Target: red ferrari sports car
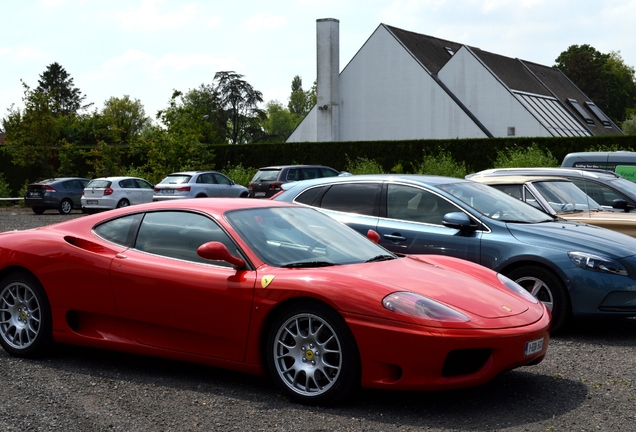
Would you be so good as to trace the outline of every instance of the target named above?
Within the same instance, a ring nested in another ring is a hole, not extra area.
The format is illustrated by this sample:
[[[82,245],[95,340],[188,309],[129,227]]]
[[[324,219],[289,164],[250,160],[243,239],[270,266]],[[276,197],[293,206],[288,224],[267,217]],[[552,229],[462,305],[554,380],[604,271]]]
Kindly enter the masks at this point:
[[[548,349],[550,316],[545,306],[508,278],[470,262],[442,256],[406,256],[393,254],[369,239],[314,209],[271,201],[218,198],[146,204],[114,210],[32,230],[0,233],[0,343],[9,354],[22,357],[42,356],[55,343],[74,344],[189,361],[256,374],[268,374],[292,400],[313,404],[333,403],[351,395],[358,387],[415,390],[435,390],[481,385],[503,371],[540,362]]]

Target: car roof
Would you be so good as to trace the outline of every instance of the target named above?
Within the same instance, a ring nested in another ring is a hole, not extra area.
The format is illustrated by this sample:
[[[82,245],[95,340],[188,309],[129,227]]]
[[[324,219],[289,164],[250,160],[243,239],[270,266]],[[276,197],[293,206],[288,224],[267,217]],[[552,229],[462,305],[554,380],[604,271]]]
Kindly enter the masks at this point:
[[[336,169],[328,166],[320,165],[278,165],[274,166],[268,166],[259,168],[259,170],[277,170],[287,168],[326,168],[333,169],[337,171]]]
[[[596,179],[603,179],[620,178],[620,175],[615,173],[603,170],[594,170],[570,168],[536,167],[530,168],[497,168],[480,171],[466,176],[467,179],[472,179],[476,177],[485,176],[512,175],[536,175],[582,177]]]
[[[199,171],[183,171],[175,172],[168,174],[168,176],[179,175],[192,175],[204,173],[219,173],[219,171],[213,170],[201,170]]]
[[[549,181],[570,182],[570,180],[566,178],[557,176],[523,175],[498,175],[496,176],[489,176],[473,177],[468,180],[470,180],[491,185],[500,184],[522,184],[529,181]]]
[[[32,184],[50,184],[56,182],[61,182],[71,180],[88,180],[87,178],[79,177],[63,177],[59,178],[52,178],[46,179],[31,183]]]
[[[126,179],[133,179],[146,180],[138,177],[126,176],[114,176],[112,177],[101,177],[92,179],[91,181],[96,180],[103,180],[114,181],[118,181]]]
[[[429,175],[411,174],[365,174],[363,175],[357,175],[321,178],[317,179],[305,180],[283,184],[282,188],[286,190],[294,188],[303,188],[315,185],[359,181],[378,181],[399,182],[410,183],[416,185],[423,185],[436,186],[444,184],[465,183],[471,181],[459,178]]]

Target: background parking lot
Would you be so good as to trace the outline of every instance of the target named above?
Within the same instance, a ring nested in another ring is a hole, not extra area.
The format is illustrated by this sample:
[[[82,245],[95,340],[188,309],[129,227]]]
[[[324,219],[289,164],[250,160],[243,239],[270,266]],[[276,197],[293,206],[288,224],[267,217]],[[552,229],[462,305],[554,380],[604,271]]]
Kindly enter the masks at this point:
[[[518,369],[501,375],[487,385],[475,388],[443,392],[403,392],[363,391],[352,401],[336,407],[306,407],[285,400],[269,380],[208,367],[62,345],[53,356],[39,360],[16,359],[0,349],[0,431],[196,431],[374,431],[632,431],[636,430],[636,319],[610,321],[577,321],[571,329],[553,338],[546,359],[540,365]],[[32,228],[84,216],[79,211],[65,216],[55,213],[39,215],[20,207],[0,208],[0,231]]]

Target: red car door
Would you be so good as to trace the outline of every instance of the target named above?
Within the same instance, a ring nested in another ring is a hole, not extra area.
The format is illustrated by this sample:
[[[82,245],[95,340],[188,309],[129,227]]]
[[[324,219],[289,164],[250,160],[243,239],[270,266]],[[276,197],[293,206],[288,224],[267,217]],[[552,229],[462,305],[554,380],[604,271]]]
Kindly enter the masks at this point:
[[[136,248],[118,255],[113,261],[111,268],[111,280],[115,301],[120,315],[125,321],[133,337],[138,343],[167,349],[239,361],[244,359],[255,281],[255,271],[237,270],[226,263],[205,263],[196,254],[197,246],[212,239],[206,237],[211,231],[209,227],[202,227],[201,223],[215,225],[211,220],[201,215],[182,212],[177,218],[170,217],[167,212],[147,213],[138,235]],[[164,220],[154,226],[163,228],[161,232],[152,231],[153,218],[175,221],[173,226],[167,226]],[[217,226],[216,234],[220,233],[230,240]]]

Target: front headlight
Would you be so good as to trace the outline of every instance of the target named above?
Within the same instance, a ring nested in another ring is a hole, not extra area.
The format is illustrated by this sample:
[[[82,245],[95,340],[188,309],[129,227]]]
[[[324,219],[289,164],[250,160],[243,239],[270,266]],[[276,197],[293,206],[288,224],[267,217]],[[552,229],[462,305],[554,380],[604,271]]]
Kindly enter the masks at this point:
[[[518,295],[531,302],[537,305],[538,300],[528,291],[515,282],[509,278],[499,273],[497,275],[500,282],[510,290]]]
[[[570,258],[577,266],[587,270],[589,270],[626,276],[629,275],[625,267],[616,261],[610,258],[592,254],[581,252],[569,252],[568,254]]]
[[[436,321],[447,322],[469,322],[470,320],[467,316],[449,307],[420,295],[409,292],[396,292],[385,297],[382,301],[383,306],[387,309],[394,312],[418,318],[423,318]]]

